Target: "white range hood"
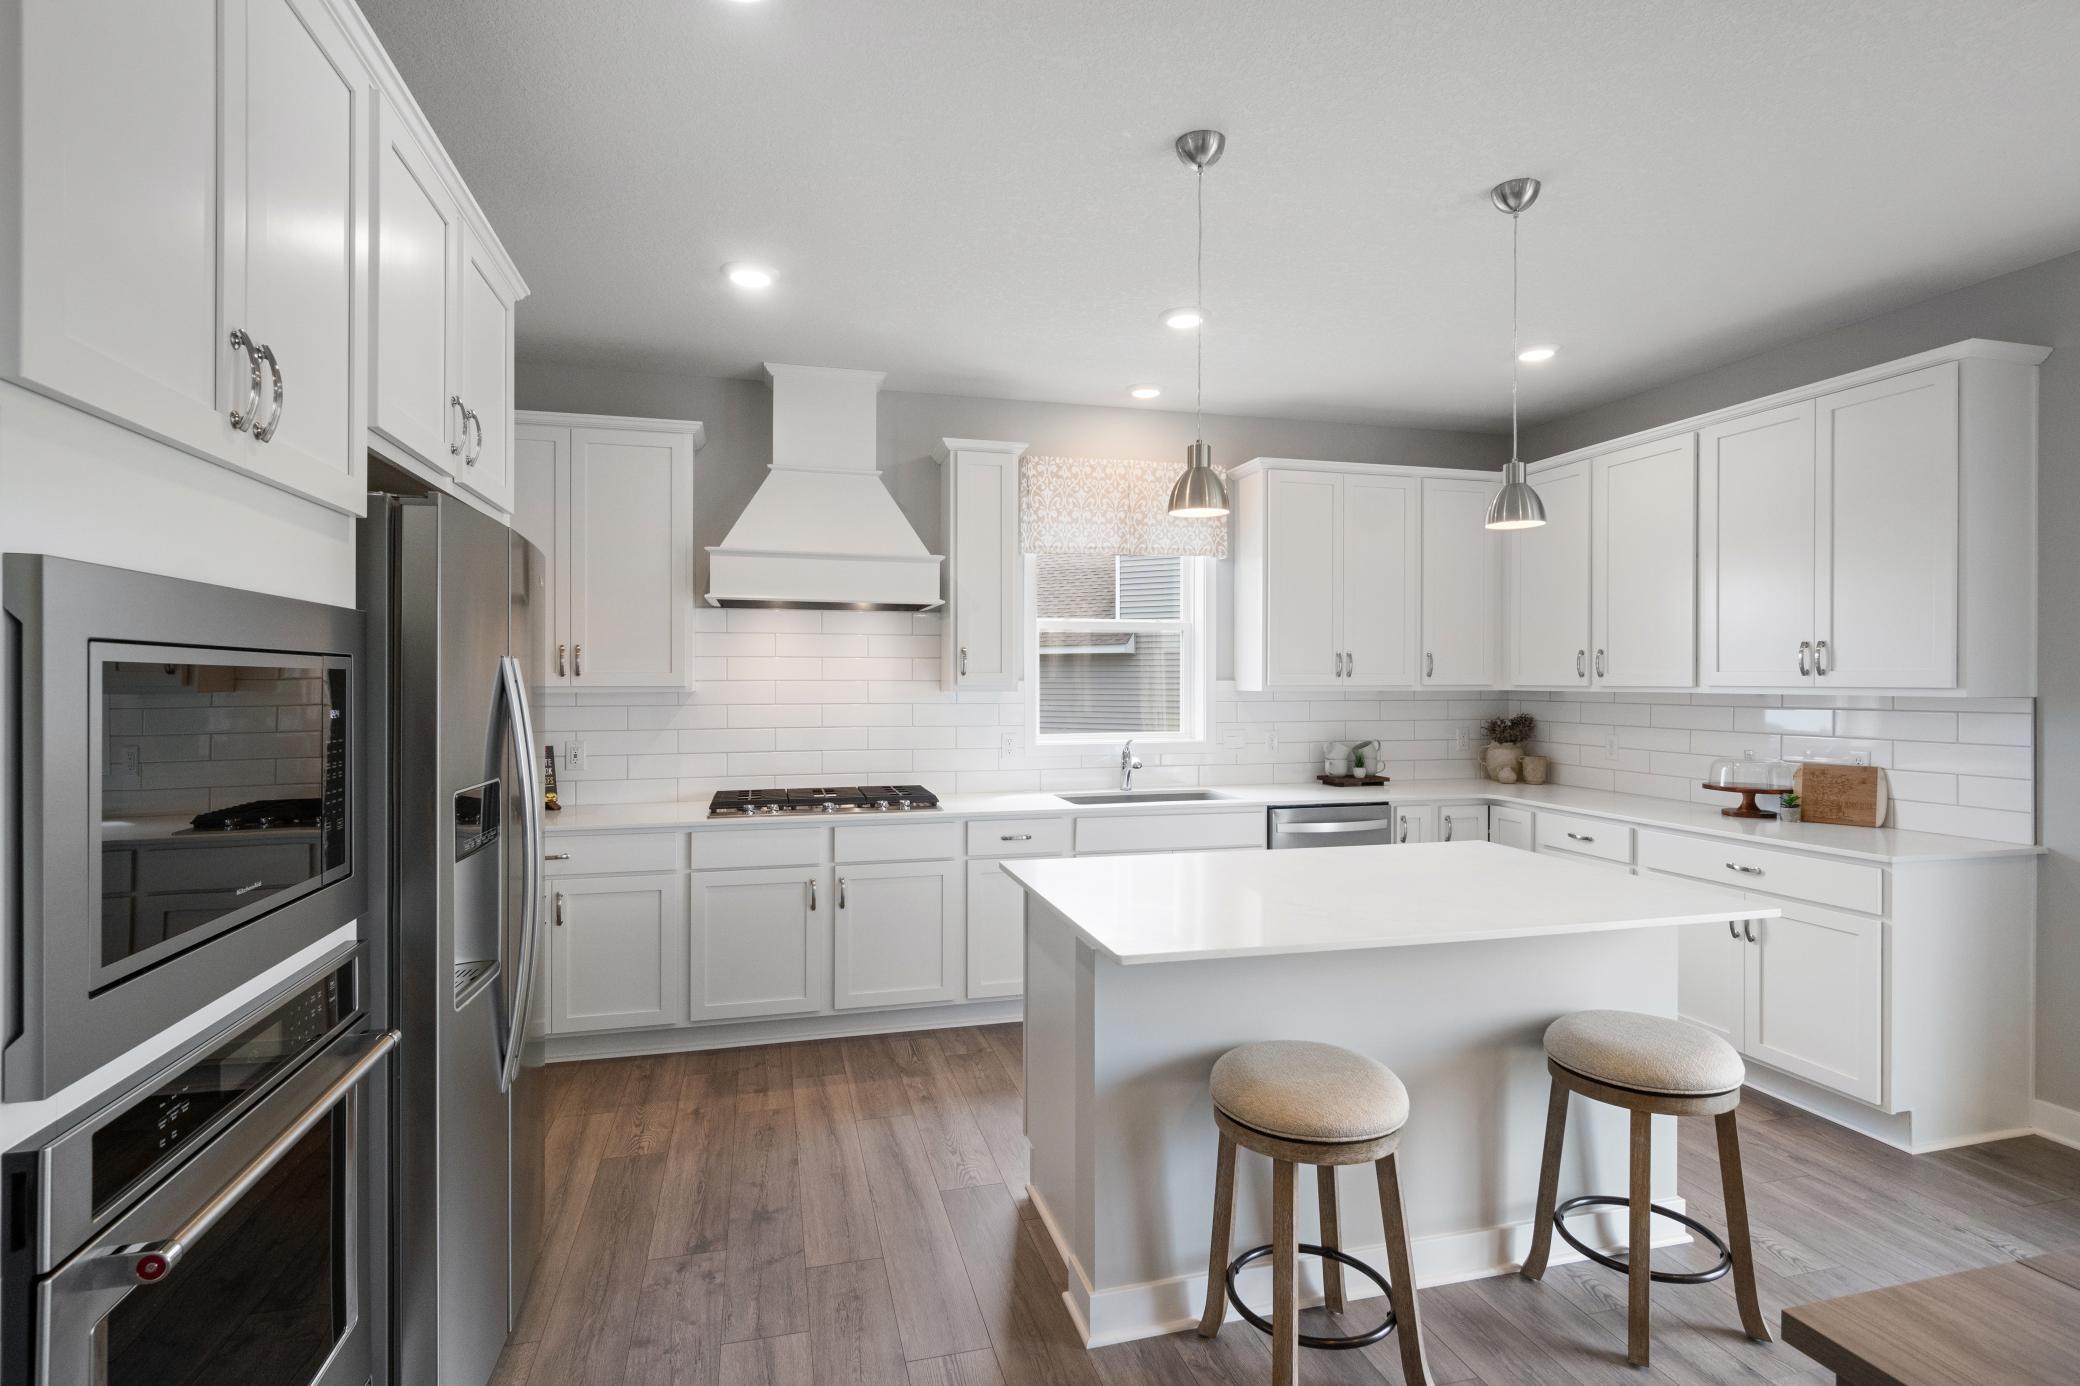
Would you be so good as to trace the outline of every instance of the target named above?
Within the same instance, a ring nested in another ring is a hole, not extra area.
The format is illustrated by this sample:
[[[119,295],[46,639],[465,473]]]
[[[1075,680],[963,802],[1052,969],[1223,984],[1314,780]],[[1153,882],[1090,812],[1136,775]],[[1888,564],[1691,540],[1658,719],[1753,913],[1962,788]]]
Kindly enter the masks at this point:
[[[766,363],[773,387],[773,453],[769,474],[721,544],[710,548],[710,604],[719,607],[782,607],[840,609],[924,610],[939,607],[942,557],[930,554],[902,514],[877,472],[877,395],[884,376],[879,372]]]

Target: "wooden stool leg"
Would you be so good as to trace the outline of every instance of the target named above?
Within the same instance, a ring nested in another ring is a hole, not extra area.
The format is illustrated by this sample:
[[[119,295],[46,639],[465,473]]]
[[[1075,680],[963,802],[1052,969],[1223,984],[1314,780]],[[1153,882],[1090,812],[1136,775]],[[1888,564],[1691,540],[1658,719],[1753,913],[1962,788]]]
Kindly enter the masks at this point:
[[[1389,1265],[1397,1337],[1405,1386],[1426,1386],[1429,1380],[1420,1324],[1417,1295],[1404,1207],[1398,1179],[1398,1151],[1375,1163]]]
[[[1748,1217],[1735,1111],[1730,1110],[1716,1115],[1715,1123],[1729,1246],[1738,1305],[1743,1328],[1749,1338],[1763,1342],[1772,1340],[1760,1308],[1755,1282]]]
[[[1534,1280],[1541,1279],[1547,1267],[1553,1234],[1553,1222],[1569,1101],[1569,1090],[1556,1078],[1551,1085],[1545,1138],[1531,1247],[1521,1269],[1521,1275]]]
[[[1335,1166],[1317,1166],[1318,1201],[1321,1244],[1325,1249],[1340,1250],[1340,1235]],[[1326,1256],[1321,1259],[1325,1289],[1325,1308],[1332,1313],[1341,1313],[1345,1307],[1343,1266],[1338,1262]]]
[[[1209,1266],[1205,1309],[1198,1331],[1201,1336],[1211,1338],[1216,1335],[1224,1320],[1226,1309],[1226,1268],[1229,1263],[1236,1161],[1236,1144],[1223,1130],[1219,1137],[1212,1230],[1210,1238]]]
[[[1296,1201],[1296,1164],[1286,1160],[1274,1160],[1273,1223],[1273,1246],[1274,1282],[1272,1313],[1273,1386],[1293,1386],[1297,1379],[1298,1333]]]
[[[1631,1113],[1628,1279],[1628,1361],[1635,1366],[1647,1366],[1649,1361],[1649,1308],[1651,1261],[1652,1114],[1642,1109]]]

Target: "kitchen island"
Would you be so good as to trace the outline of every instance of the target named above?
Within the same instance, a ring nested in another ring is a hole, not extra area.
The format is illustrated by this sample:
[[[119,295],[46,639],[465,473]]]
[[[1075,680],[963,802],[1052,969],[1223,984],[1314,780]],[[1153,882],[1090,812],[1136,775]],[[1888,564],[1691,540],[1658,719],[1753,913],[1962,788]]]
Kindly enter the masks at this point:
[[[1557,1015],[1593,1007],[1675,1014],[1679,926],[1777,917],[1777,907],[1726,889],[1628,874],[1480,842],[1289,852],[1213,852],[1023,861],[1004,866],[1026,892],[1026,1097],[1033,1200],[1071,1272],[1065,1298],[1091,1346],[1169,1332],[1196,1322],[1203,1300],[1217,1138],[1206,1083],[1213,1061],[1231,1046],[1269,1037],[1333,1042],[1383,1060],[1407,1083],[1413,1105],[1400,1155],[1418,1282],[1437,1283],[1512,1269],[1528,1246],[1548,1089],[1540,1037]],[[1571,1119],[1561,1194],[1624,1191],[1628,1148],[1625,1113],[1579,1102]],[[1340,1171],[1343,1247],[1384,1267],[1380,1220],[1367,1166]],[[1240,1161],[1234,1247],[1270,1241],[1268,1161]],[[1653,1179],[1656,1202],[1678,1208],[1674,1123],[1657,1117]],[[1582,1218],[1576,1227],[1592,1245],[1621,1245],[1621,1224]],[[1243,1272],[1242,1293],[1259,1305],[1269,1299],[1268,1265]],[[1300,1240],[1318,1240],[1311,1199],[1302,1199]],[[1318,1267],[1304,1262],[1302,1294],[1320,1297]]]

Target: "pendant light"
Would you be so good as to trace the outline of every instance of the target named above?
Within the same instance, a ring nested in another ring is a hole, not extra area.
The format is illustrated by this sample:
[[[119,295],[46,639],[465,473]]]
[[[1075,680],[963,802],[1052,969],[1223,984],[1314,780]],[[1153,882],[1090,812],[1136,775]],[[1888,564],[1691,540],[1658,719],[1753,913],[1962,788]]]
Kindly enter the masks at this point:
[[[1526,478],[1526,468],[1519,455],[1518,388],[1519,367],[1518,282],[1519,275],[1518,222],[1521,213],[1533,205],[1541,192],[1540,180],[1523,176],[1496,185],[1491,191],[1491,202],[1512,220],[1512,319],[1511,370],[1512,452],[1504,473],[1504,483],[1493,499],[1486,514],[1485,527],[1491,530],[1515,530],[1543,526],[1546,522],[1544,505]]]
[[[1195,442],[1188,447],[1186,468],[1174,484],[1169,498],[1168,513],[1179,518],[1223,517],[1231,511],[1224,479],[1213,467],[1211,448],[1203,439],[1203,319],[1195,331]],[[1222,157],[1226,139],[1220,131],[1200,129],[1179,136],[1174,144],[1180,161],[1195,169],[1197,209],[1196,290],[1195,307],[1203,312],[1203,172]]]

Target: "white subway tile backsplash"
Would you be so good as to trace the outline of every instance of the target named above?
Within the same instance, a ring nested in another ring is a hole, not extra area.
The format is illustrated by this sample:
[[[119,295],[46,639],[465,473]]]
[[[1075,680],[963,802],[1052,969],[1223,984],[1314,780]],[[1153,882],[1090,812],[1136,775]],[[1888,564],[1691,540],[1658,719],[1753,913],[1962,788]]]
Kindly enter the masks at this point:
[[[1834,729],[1834,710],[1815,708],[1743,707],[1735,710],[1734,728],[1737,732],[1830,736]]]
[[[1686,704],[1655,704],[1650,706],[1647,723],[1655,727],[1718,731],[1732,731],[1734,709],[1727,706],[1700,706]]]
[[[1934,742],[1957,740],[1957,715],[1953,712],[1920,712],[1846,710],[1835,713],[1836,735]]]
[[[2013,812],[2033,813],[2035,808],[2035,785],[2029,780],[1960,775],[1956,777],[1956,801],[1963,806],[1997,809]]]
[[[2031,715],[1999,713],[1963,713],[1958,715],[1957,741],[1971,743],[2028,746],[2033,743],[2034,721]]]
[[[1919,742],[1899,742],[1895,744],[1894,763],[1900,768],[2021,779],[2031,778],[2035,759],[2030,748],[2021,747]]]

